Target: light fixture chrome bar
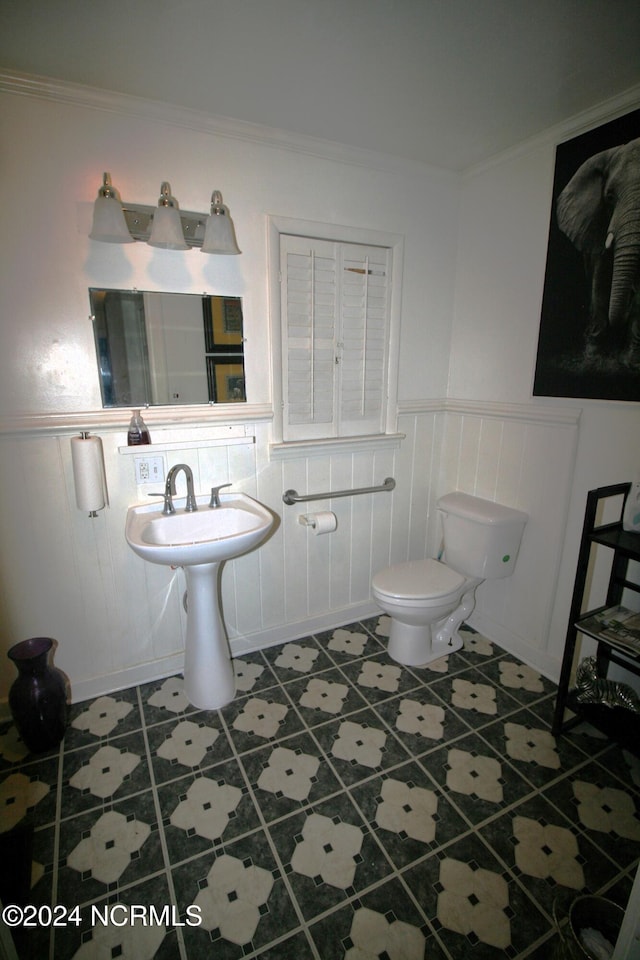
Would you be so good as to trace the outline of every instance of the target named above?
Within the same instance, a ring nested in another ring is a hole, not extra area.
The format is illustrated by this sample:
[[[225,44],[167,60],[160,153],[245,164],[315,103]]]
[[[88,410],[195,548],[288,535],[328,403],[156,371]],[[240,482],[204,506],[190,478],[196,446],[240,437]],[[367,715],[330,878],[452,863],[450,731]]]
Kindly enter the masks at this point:
[[[147,242],[151,232],[152,219],[158,207],[128,203],[124,201],[122,206],[128,231],[136,241]],[[202,247],[206,222],[208,214],[185,211],[179,209],[179,213],[182,224],[185,240],[189,247]]]
[[[306,495],[299,495],[296,491],[292,489],[285,491],[282,498],[285,504],[290,505],[297,503],[317,500],[351,496],[380,492],[391,492],[395,487],[396,483],[394,478],[386,478],[382,485],[376,486]]]

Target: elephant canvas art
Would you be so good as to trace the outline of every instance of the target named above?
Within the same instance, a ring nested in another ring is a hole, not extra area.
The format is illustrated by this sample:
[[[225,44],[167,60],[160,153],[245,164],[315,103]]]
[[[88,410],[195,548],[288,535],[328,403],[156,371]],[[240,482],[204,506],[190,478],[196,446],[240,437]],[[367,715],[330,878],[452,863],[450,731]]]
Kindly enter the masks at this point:
[[[640,109],[557,147],[552,210],[534,390],[535,395],[631,400],[640,400]]]

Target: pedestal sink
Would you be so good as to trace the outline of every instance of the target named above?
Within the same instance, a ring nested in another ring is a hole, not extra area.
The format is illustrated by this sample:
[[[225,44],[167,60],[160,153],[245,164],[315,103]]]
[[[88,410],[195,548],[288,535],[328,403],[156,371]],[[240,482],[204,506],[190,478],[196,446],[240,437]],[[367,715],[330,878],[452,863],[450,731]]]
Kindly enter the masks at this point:
[[[218,592],[218,572],[220,564],[252,549],[265,539],[274,522],[274,515],[259,502],[243,493],[220,494],[220,507],[208,507],[208,497],[197,498],[198,510],[190,513],[184,512],[184,500],[174,500],[176,512],[165,516],[156,502],[130,507],[127,512],[125,531],[126,540],[135,553],[152,563],[183,567],[186,575],[188,596],[187,631],[185,650],[184,687],[190,704],[201,709],[218,709],[231,701],[235,694],[235,679],[225,627],[221,617]]]

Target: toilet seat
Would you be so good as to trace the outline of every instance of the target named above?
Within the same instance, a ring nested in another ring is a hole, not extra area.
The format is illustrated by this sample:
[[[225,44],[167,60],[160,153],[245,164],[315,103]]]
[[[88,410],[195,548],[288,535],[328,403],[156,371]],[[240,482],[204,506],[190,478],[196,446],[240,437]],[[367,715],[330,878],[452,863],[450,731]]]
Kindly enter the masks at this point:
[[[410,561],[390,566],[375,575],[372,582],[373,591],[390,599],[403,602],[409,605],[421,605],[450,595],[459,591],[466,582],[466,578],[435,558],[417,561]]]

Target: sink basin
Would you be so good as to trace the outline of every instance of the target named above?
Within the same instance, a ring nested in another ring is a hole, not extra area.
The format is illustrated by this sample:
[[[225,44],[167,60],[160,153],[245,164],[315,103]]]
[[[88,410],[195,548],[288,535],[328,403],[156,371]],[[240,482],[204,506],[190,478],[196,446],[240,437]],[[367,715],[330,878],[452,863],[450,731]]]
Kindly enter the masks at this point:
[[[192,513],[184,513],[184,499],[175,499],[176,514],[164,516],[157,502],[130,507],[127,513],[125,537],[132,549],[141,557],[153,563],[177,566],[187,566],[221,562],[237,556],[258,545],[268,533],[274,521],[273,515],[261,504],[246,494],[231,493],[220,495],[221,507],[208,507],[208,497],[197,498],[199,509]]]

